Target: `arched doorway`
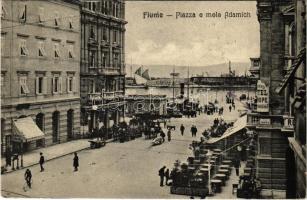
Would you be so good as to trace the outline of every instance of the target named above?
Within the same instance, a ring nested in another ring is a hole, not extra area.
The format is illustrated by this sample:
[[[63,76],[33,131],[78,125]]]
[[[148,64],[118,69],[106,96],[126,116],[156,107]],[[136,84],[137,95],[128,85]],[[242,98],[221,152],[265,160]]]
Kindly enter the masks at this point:
[[[67,139],[69,140],[73,139],[73,135],[74,123],[74,110],[71,109],[67,111]]]
[[[38,113],[36,116],[36,124],[40,129],[40,130],[44,132],[44,114],[42,113]]]
[[[59,111],[55,111],[52,116],[52,133],[53,143],[57,143],[59,140],[59,135],[60,119],[60,113]]]

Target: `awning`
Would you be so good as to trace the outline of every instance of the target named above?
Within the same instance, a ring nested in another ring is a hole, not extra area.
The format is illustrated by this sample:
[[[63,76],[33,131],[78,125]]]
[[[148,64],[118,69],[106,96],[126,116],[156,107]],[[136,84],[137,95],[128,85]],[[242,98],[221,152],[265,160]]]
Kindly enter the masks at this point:
[[[36,140],[43,139],[44,137],[44,133],[40,130],[31,117],[26,117],[24,118],[20,118],[13,121],[13,135],[12,140],[18,142],[28,142]]]
[[[213,138],[213,137],[209,139],[206,143],[208,144],[212,144],[217,142],[234,134],[245,128],[247,124],[247,115],[245,115],[241,117],[234,123],[234,125],[226,130],[224,134],[220,137]]]
[[[301,50],[299,54],[294,61],[294,62],[289,70],[282,81],[276,89],[275,91],[278,93],[280,93],[286,86],[291,79],[295,74],[296,71],[302,62],[304,61],[306,52],[306,48],[305,48]]]

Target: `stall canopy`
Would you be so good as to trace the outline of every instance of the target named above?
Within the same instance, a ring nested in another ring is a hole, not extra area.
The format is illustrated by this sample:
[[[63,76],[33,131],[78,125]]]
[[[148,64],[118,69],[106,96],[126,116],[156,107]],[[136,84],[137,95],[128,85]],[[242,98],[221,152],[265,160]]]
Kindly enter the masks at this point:
[[[206,142],[209,144],[213,144],[217,142],[234,134],[245,128],[247,124],[247,115],[243,115],[245,116],[240,117],[234,124],[232,127],[228,128],[225,132],[221,137],[217,137],[215,138],[216,137],[211,138]]]
[[[36,140],[43,139],[44,138],[44,134],[35,123],[31,117],[27,117],[23,118],[20,118],[13,121],[13,140],[23,142],[28,142]]]

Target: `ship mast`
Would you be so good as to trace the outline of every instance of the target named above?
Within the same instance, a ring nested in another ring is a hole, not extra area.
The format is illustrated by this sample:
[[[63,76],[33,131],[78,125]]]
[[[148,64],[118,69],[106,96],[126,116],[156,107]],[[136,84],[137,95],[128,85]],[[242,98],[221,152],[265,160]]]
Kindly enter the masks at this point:
[[[175,70],[173,66],[173,73],[171,73],[172,77],[173,93],[173,103],[175,103],[175,84],[174,84]]]

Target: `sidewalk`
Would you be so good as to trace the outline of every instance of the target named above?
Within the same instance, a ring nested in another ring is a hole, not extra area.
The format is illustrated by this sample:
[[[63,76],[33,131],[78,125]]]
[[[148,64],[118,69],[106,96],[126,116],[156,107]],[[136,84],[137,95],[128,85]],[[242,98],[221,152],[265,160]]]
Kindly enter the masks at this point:
[[[48,161],[54,159],[79,151],[89,148],[90,144],[89,145],[88,139],[82,139],[78,140],[74,140],[69,142],[58,144],[51,146],[34,150],[23,155],[23,162],[24,168],[32,166],[38,164],[39,158],[40,157],[39,153],[42,152],[45,158],[45,161]],[[8,170],[4,173],[8,173],[16,171],[11,169],[12,167],[8,166],[7,169]],[[1,166],[5,166],[5,158],[1,158]],[[15,163],[15,169],[16,167],[16,161]],[[20,164],[20,159],[19,162]],[[23,168],[18,168],[21,169]]]

